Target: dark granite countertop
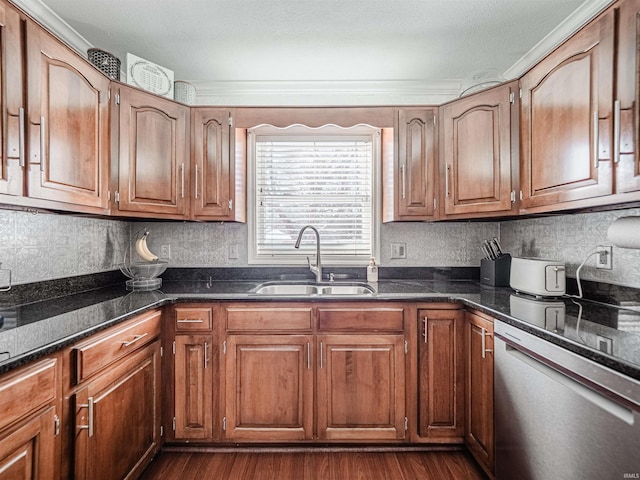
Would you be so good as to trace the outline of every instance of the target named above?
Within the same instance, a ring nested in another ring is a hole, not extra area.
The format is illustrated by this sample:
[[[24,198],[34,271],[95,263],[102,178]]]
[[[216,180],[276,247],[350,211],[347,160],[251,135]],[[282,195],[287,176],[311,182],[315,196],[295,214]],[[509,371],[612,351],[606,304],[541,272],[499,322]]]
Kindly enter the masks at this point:
[[[628,308],[568,297],[542,300],[517,294],[509,288],[488,287],[467,278],[448,280],[445,275],[438,275],[425,279],[382,279],[376,285],[378,291],[377,295],[351,296],[294,296],[288,297],[259,295],[251,292],[262,280],[203,279],[206,275],[196,281],[189,281],[178,276],[164,282],[160,290],[149,292],[128,292],[121,284],[24,304],[0,303],[0,374],[55,351],[144,311],[170,303],[202,301],[304,301],[323,302],[340,300],[367,301],[455,302],[473,308],[636,379],[640,381],[640,307],[635,307],[634,294],[625,296],[624,301],[618,302]]]

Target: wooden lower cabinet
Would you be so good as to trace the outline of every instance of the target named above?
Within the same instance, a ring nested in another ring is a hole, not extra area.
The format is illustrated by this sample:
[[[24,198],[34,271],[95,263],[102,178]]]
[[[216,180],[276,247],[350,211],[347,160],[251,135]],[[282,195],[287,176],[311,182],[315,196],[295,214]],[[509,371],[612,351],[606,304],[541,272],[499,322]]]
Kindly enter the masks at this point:
[[[400,440],[405,438],[405,365],[404,335],[365,334],[361,335],[330,335],[318,335],[319,360],[317,382],[318,436],[319,440]]]
[[[137,478],[148,464],[160,446],[160,342],[156,341],[129,356],[78,390],[75,395],[75,421],[76,436],[74,465],[76,479],[114,479]]]
[[[420,440],[448,443],[462,443],[464,434],[464,368],[463,331],[464,312],[460,310],[428,310],[420,309],[418,313],[418,414],[417,434]]]
[[[213,337],[209,335],[176,335],[174,349],[175,358],[174,363],[174,440],[200,440],[204,441],[213,439],[213,420],[214,402],[213,387],[218,363],[217,359],[218,349],[213,343]]]
[[[0,377],[0,459],[0,478],[15,480],[53,480],[59,478],[60,462],[60,431],[59,404],[61,383],[60,378],[60,362],[58,358],[52,357],[41,360]]]
[[[311,362],[313,336],[309,335],[228,335],[226,342],[226,391],[225,426],[227,440],[258,441],[280,441],[309,440],[313,438],[313,370]]]
[[[52,480],[57,478],[57,462],[55,454],[56,432],[55,426],[57,421],[55,407],[51,407],[35,415],[14,431],[6,435],[0,436],[0,478],[15,480]]]
[[[472,312],[467,312],[465,326],[465,347],[466,351],[465,374],[465,438],[468,448],[487,474],[493,475],[494,471],[494,393],[493,320]]]

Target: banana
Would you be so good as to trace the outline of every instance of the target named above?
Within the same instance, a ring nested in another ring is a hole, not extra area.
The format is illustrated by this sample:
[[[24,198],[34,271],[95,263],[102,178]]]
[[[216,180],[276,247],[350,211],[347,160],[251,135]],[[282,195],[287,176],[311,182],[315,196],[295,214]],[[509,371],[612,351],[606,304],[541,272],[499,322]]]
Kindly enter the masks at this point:
[[[158,257],[149,250],[146,241],[147,235],[148,237],[148,232],[146,232],[136,241],[135,246],[136,253],[144,260],[148,262],[153,262],[158,260]]]

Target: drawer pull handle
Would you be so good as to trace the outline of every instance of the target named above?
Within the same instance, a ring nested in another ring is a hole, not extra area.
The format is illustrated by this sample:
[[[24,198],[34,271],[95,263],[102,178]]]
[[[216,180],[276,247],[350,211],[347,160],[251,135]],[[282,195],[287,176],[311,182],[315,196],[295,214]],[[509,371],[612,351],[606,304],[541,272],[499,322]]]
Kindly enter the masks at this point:
[[[485,328],[481,328],[481,340],[482,358],[484,359],[486,358],[486,354],[494,351],[491,349],[487,349],[486,346],[486,338],[487,336],[491,336],[491,334],[489,334]]]
[[[129,341],[122,342],[122,347],[128,347],[137,342],[148,335],[148,333],[144,333],[144,334],[135,335],[133,339]]]
[[[94,402],[93,397],[88,397],[88,404],[80,404],[79,407],[88,409],[88,425],[84,426],[78,426],[77,429],[88,429],[88,437],[93,437],[94,431]]]
[[[202,323],[205,321],[202,319],[181,319],[177,320],[177,323]]]

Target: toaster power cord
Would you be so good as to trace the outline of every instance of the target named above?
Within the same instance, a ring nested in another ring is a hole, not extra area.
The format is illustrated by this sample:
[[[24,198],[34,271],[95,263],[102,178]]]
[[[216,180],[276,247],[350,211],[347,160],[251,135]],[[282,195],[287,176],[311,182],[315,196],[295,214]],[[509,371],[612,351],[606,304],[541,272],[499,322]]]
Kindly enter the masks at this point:
[[[603,249],[599,249],[597,247],[590,252],[589,252],[577,269],[576,272],[576,280],[578,288],[578,295],[571,295],[571,297],[576,298],[583,298],[582,285],[581,287],[580,272],[581,270],[588,260],[588,259],[597,254],[603,254],[601,253],[607,254],[607,251]]]

